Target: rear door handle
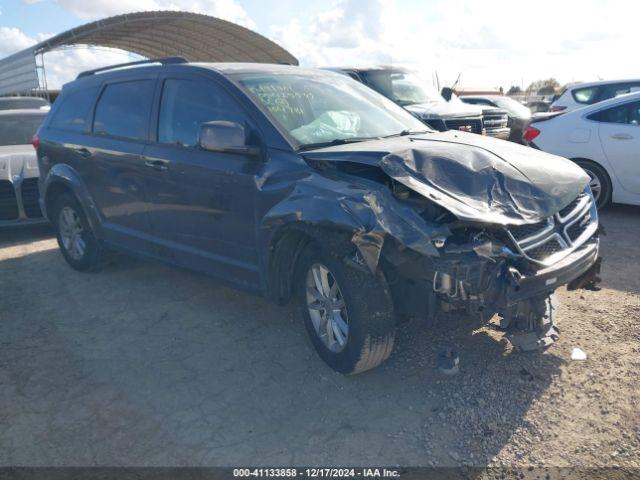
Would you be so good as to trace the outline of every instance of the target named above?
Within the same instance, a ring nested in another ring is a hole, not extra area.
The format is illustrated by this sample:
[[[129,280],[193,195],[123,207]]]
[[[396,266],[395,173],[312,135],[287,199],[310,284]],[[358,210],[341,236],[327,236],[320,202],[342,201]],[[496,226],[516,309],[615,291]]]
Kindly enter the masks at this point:
[[[615,134],[611,135],[611,138],[618,140],[630,140],[634,138],[632,135],[628,134],[620,133]]]
[[[168,170],[168,167],[170,162],[166,160],[156,159],[149,159],[145,161],[145,166],[146,166],[153,169],[157,171],[164,171]]]

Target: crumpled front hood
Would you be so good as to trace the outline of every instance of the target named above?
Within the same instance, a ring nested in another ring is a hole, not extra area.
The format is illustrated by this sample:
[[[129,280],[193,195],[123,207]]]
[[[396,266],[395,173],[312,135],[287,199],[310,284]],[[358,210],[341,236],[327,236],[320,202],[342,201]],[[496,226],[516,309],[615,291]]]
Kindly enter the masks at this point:
[[[477,117],[482,115],[482,109],[462,102],[453,104],[443,100],[443,102],[437,102],[420,104],[408,105],[403,108],[425,119],[441,119],[456,118]]]
[[[13,182],[16,178],[28,178],[37,177],[39,173],[36,154],[34,148],[30,145],[16,145],[14,146],[0,146],[0,180],[8,180]]]
[[[447,132],[377,140],[326,148],[304,153],[305,157],[313,160],[342,161],[379,166],[387,175],[452,212],[461,220],[507,225],[537,222],[557,212],[571,202],[588,185],[589,177],[583,170],[567,159],[509,142],[463,132]]]

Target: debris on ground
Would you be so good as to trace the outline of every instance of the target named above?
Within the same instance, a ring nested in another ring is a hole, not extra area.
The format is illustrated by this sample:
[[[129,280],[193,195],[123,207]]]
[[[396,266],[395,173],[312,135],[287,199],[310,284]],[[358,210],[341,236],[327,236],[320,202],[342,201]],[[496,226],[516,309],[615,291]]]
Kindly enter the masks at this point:
[[[571,359],[575,361],[583,361],[587,359],[587,355],[584,351],[579,348],[575,347],[577,348],[573,348],[571,355]]]

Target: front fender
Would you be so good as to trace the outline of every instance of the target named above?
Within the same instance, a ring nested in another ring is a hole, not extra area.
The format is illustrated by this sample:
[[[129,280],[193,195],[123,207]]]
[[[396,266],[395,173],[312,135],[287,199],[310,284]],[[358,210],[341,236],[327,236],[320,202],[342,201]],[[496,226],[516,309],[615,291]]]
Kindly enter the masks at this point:
[[[40,201],[42,210],[49,221],[51,221],[50,214],[58,192],[66,190],[70,191],[78,200],[83,210],[96,237],[102,238],[102,232],[101,223],[98,210],[86,186],[78,172],[70,166],[66,164],[55,164],[50,168],[40,185],[41,195]]]
[[[338,179],[334,180],[320,175],[313,175],[313,181],[303,181],[298,183],[287,197],[270,209],[263,218],[259,230],[259,241],[266,246],[271,245],[279,230],[293,223],[332,229],[349,233],[352,243],[356,246],[372,273],[376,271],[381,251],[386,237],[391,237],[402,245],[426,256],[440,256],[432,241],[433,237],[449,231],[446,227],[434,226],[430,225],[412,208],[399,203],[388,189],[382,185],[362,185]]]

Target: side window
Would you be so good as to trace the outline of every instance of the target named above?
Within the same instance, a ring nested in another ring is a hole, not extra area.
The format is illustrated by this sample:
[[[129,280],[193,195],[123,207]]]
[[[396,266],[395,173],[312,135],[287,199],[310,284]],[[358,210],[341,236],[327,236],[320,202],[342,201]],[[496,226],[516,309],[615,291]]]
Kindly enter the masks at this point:
[[[167,79],[164,83],[160,108],[158,127],[158,142],[176,144],[184,146],[196,146],[199,128],[202,123],[221,120],[232,121],[244,124],[246,118],[238,105],[223,88],[210,81],[194,79]]]
[[[96,108],[93,126],[94,134],[108,135],[139,140],[146,139],[153,93],[154,80],[137,80],[107,85],[99,99]]]
[[[636,102],[629,105],[629,123],[633,125],[638,126],[640,125],[640,102]]]
[[[607,85],[603,87],[603,91],[598,101],[602,101],[607,99],[614,98],[621,95],[627,94],[633,91],[637,91],[640,86],[640,83],[634,82],[626,82],[617,84]]]
[[[53,117],[50,124],[51,128],[76,132],[83,132],[87,130],[89,114],[95,99],[96,90],[92,88],[84,88],[86,89],[77,90],[65,95],[60,99],[61,103]]]
[[[640,125],[640,102],[633,102],[635,103],[621,105],[604,110],[591,114],[588,118],[592,120],[609,123]]]
[[[572,90],[572,95],[574,99],[577,103],[586,104],[591,104],[595,102],[598,93],[599,87],[586,87],[584,88],[579,88]]]

